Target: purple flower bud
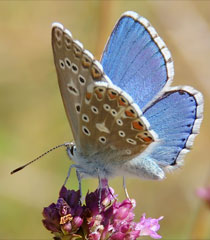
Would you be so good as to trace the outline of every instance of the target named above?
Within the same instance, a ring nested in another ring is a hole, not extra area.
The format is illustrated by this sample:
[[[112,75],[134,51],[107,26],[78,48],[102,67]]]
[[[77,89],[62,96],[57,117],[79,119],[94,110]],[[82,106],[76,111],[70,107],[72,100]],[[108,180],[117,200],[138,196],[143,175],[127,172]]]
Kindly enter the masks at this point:
[[[69,222],[65,224],[61,227],[63,233],[65,234],[63,235],[67,235],[71,233],[72,228],[72,224]]]
[[[83,221],[83,219],[81,217],[77,216],[76,215],[73,219],[72,223],[73,227],[74,228],[78,228],[82,225]]]

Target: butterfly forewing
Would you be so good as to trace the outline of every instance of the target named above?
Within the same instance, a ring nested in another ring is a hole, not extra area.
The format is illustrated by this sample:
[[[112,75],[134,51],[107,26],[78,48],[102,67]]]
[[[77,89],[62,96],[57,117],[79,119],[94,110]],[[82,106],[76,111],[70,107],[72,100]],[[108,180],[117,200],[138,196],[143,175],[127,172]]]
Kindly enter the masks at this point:
[[[80,147],[80,140],[78,134],[78,130],[80,127],[80,120],[81,104],[88,85],[89,84],[95,81],[107,81],[103,75],[103,70],[100,64],[95,60],[90,52],[84,49],[82,44],[78,41],[73,39],[71,33],[67,30],[60,24],[54,22],[52,30],[52,44],[54,56],[54,60],[58,77],[58,81],[67,116],[70,123],[76,144]]]
[[[116,24],[110,37],[102,56],[101,62],[105,72],[112,81],[115,84],[128,93],[135,101],[142,110],[148,105],[148,103],[158,96],[166,86],[169,86],[172,81],[174,74],[173,61],[170,53],[165,44],[148,20],[134,12],[128,11],[123,14]]]

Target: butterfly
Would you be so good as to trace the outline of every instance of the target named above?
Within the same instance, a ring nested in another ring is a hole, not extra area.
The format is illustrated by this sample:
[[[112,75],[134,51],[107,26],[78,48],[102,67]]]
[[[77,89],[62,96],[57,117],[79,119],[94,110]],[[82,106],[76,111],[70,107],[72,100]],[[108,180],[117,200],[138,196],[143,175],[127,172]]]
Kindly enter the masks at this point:
[[[129,11],[122,14],[115,26],[107,43],[100,62],[96,60],[92,54],[84,48],[83,44],[73,38],[72,34],[59,23],[54,23],[52,27],[52,45],[59,86],[65,109],[72,130],[74,141],[68,151],[70,158],[75,162],[74,166],[81,177],[92,177],[107,178],[117,176],[133,176],[148,179],[160,180],[164,179],[167,171],[176,169],[182,165],[184,156],[191,149],[195,137],[199,131],[203,115],[203,98],[200,92],[188,86],[170,87],[174,74],[173,60],[168,49],[148,20],[134,12]]]

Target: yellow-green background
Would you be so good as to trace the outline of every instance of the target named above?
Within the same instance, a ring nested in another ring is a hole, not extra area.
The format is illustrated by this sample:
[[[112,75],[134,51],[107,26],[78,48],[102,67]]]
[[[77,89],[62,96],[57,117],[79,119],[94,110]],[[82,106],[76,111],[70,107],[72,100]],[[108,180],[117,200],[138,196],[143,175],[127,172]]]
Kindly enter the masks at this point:
[[[128,179],[127,184],[130,196],[137,201],[136,216],[137,220],[143,212],[152,217],[164,216],[161,225],[160,233],[164,239],[199,239],[210,238],[210,212],[195,195],[196,188],[209,183],[210,165],[209,123],[210,69],[210,1],[160,1],[0,1],[0,8],[0,239],[48,239],[52,236],[43,228],[41,221],[42,217],[42,208],[57,200],[58,192],[65,178],[70,162],[63,149],[53,152],[35,164],[12,176],[9,174],[11,170],[34,158],[49,148],[63,142],[72,140],[70,128],[66,118],[57,83],[56,73],[54,67],[50,39],[52,22],[56,21],[60,22],[73,33],[74,37],[78,39],[99,59],[107,39],[115,23],[122,13],[127,10],[134,10],[149,20],[167,44],[172,54],[175,64],[175,79],[173,85],[190,85],[201,91],[205,98],[205,115],[200,134],[196,139],[193,150],[186,156],[184,169],[168,175],[167,179],[161,182],[145,181],[138,179]],[[119,195],[120,200],[124,199],[122,180],[118,178],[109,182]],[[93,190],[97,187],[97,180],[89,179],[82,182],[84,195],[88,189]],[[69,181],[68,186],[76,189],[78,185],[74,173]]]

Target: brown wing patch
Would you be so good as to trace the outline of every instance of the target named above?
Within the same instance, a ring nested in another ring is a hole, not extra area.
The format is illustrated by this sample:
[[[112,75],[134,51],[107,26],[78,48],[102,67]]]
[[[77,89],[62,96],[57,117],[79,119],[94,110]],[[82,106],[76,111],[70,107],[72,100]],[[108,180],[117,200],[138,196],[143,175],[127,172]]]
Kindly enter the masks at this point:
[[[86,100],[82,106],[81,112],[89,116],[89,122],[85,125],[89,130],[91,135],[83,134],[86,139],[85,144],[87,149],[94,146],[93,151],[115,151],[125,161],[130,159],[144,151],[148,146],[150,144],[156,140],[154,135],[149,129],[149,125],[138,108],[133,104],[124,92],[113,85],[111,87],[110,85],[97,82],[88,87],[87,95],[90,96],[88,103]]]

